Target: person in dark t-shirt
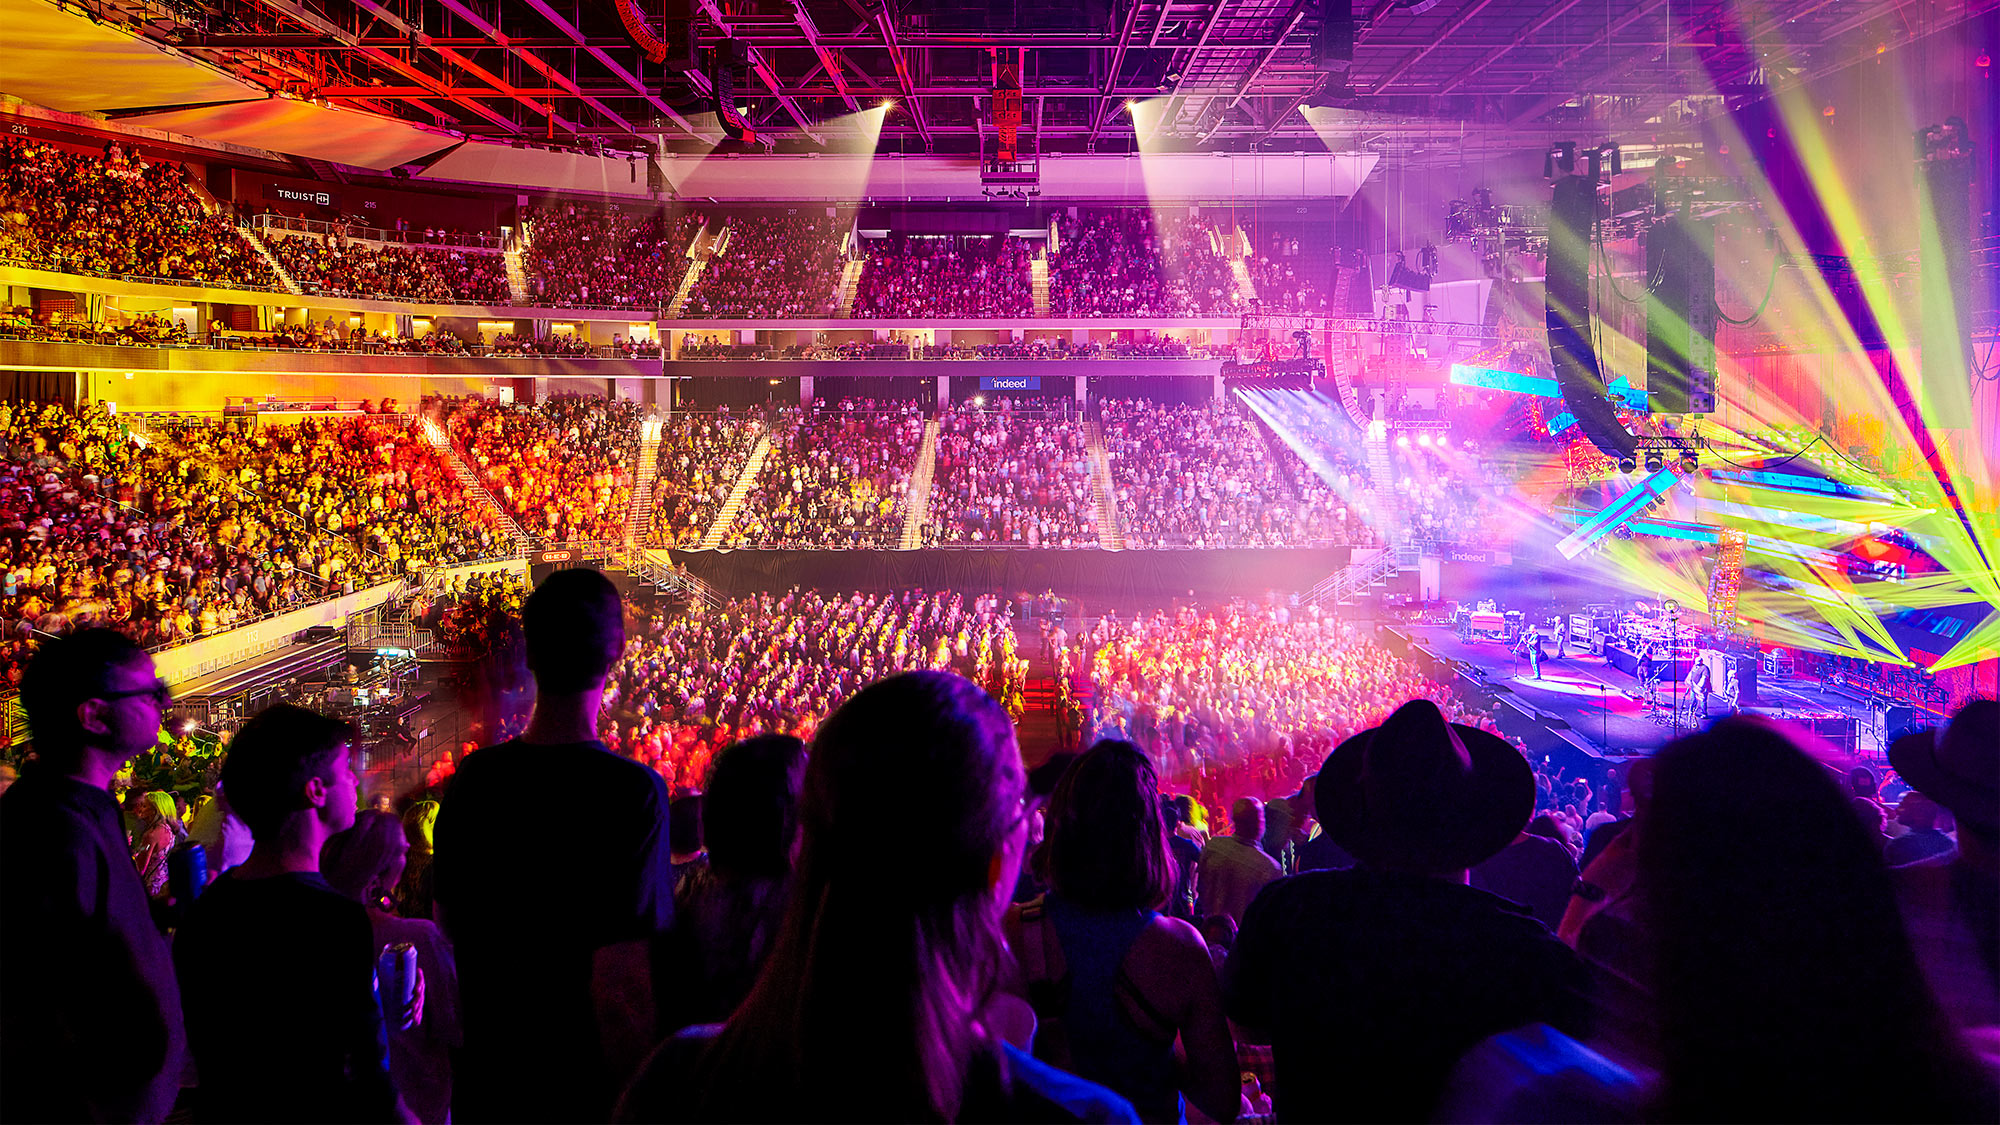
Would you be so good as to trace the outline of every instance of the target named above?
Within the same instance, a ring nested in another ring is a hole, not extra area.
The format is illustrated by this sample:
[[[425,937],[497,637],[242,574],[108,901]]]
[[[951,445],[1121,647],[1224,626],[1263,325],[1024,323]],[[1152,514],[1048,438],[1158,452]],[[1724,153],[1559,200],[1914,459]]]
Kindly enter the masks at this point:
[[[1498,736],[1446,721],[1432,702],[1416,699],[1397,710],[1383,725],[1346,740],[1329,756],[1314,789],[1323,832],[1359,861],[1354,869],[1313,871],[1266,886],[1249,908],[1224,974],[1227,1012],[1252,1042],[1270,1041],[1276,1068],[1275,1108],[1280,1121],[1415,1120],[1431,1116],[1450,1068],[1464,1052],[1496,1032],[1539,1021],[1580,1035],[1588,977],[1579,959],[1520,906],[1465,885],[1466,871],[1508,845],[1533,813],[1536,785],[1527,762]]]
[[[611,753],[596,735],[606,675],[624,648],[622,605],[616,589],[597,571],[573,568],[551,575],[531,594],[521,611],[527,659],[538,693],[531,721],[519,739],[473,752],[461,763],[435,824],[434,891],[437,915],[457,951],[465,1044],[455,1072],[454,1117],[461,1122],[602,1120],[625,1079],[656,1041],[651,945],[673,922],[667,792],[662,778],[645,766]],[[524,831],[524,804],[551,778],[559,778],[570,792],[588,795],[592,815],[572,823],[559,849]]]
[[[0,800],[0,965],[5,965],[4,1002],[0,1002],[0,1121],[78,1120],[155,1122],[165,1119],[178,1094],[184,1057],[181,1003],[167,945],[153,922],[146,894],[129,854],[118,806],[106,788],[123,763],[156,744],[168,695],[148,655],[127,638],[108,629],[89,629],[44,644],[26,670],[20,696],[33,727],[38,758]]]
[[[319,874],[319,856],[326,839],[354,824],[359,789],[350,758],[358,733],[350,723],[282,703],[255,716],[234,739],[222,776],[234,809],[250,828],[256,841],[249,860],[225,873],[196,901],[176,937],[174,952],[199,1079],[194,1107],[198,1121],[314,1121],[373,1122],[413,1120],[399,1098],[389,1072],[384,1021],[375,981],[376,950],[365,909],[329,886]]]

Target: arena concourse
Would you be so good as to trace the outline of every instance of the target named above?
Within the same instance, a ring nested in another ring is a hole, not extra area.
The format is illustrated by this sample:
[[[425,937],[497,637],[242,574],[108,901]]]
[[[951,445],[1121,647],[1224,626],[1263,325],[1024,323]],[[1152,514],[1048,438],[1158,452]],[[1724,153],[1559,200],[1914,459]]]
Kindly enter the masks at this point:
[[[10,0],[0,111],[0,1121],[2000,1121],[2000,296],[1990,2],[1638,5],[1608,14],[1559,0],[1042,5],[505,3],[72,5]]]

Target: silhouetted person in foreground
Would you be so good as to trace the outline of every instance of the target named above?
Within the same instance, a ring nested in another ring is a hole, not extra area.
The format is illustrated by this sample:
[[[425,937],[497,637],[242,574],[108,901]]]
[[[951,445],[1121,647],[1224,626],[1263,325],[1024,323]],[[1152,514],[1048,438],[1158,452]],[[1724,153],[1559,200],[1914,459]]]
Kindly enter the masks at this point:
[[[20,695],[34,732],[38,758],[0,800],[0,964],[5,966],[4,1002],[0,1002],[0,1118],[9,1121],[161,1121],[173,1107],[182,1077],[184,1046],[180,995],[167,945],[155,925],[108,784],[128,760],[156,744],[168,696],[148,655],[126,637],[107,629],[91,629],[45,643],[25,671]]]
[[[661,996],[661,1028],[670,1031],[694,1024],[725,1020],[748,993],[773,945],[783,917],[798,840],[798,806],[806,764],[806,747],[798,738],[772,734],[731,743],[716,756],[703,796],[701,820],[706,834],[707,862],[690,868],[676,883],[674,927],[656,962],[656,975],[674,977],[674,985]]]
[[[528,597],[522,612],[526,659],[538,691],[531,720],[520,738],[468,754],[444,796],[434,832],[433,882],[437,916],[457,950],[465,1045],[455,1073],[454,1118],[460,1122],[597,1120],[604,1118],[630,1069],[656,1039],[649,946],[672,922],[667,790],[656,772],[609,751],[597,735],[605,678],[624,648],[623,604],[609,580],[594,570],[570,569],[551,575]],[[528,829],[530,806],[552,783],[588,802],[591,814],[571,822],[558,848]]]
[[[1078,758],[1055,787],[1048,816],[1047,865],[1051,888],[1045,895],[1011,909],[1006,920],[1008,937],[1038,1019],[1035,1056],[1114,1090],[1130,1100],[1145,1121],[1177,1122],[1186,1118],[1183,1095],[1212,1120],[1233,1121],[1240,1101],[1238,1055],[1223,1013],[1221,991],[1209,949],[1193,925],[1157,912],[1172,892],[1176,875],[1157,798],[1158,779],[1146,753],[1129,741],[1104,739]],[[1177,1041],[1185,1060],[1176,1064]]]
[[[1945,1009],[1960,1026],[2000,1027],[2000,702],[1979,699],[1963,707],[1944,730],[1919,730],[1896,740],[1888,751],[1892,766],[1918,793],[1950,811],[1956,822],[1957,840],[1951,850],[1891,870],[1915,952]]]
[[[1879,849],[1828,771],[1768,721],[1731,717],[1662,751],[1637,854],[1643,918],[1653,951],[1652,991],[1660,1010],[1662,1082],[1653,1099],[1657,1116],[1669,1120],[2000,1120],[2000,1099],[1928,989],[1901,923]],[[1754,837],[1745,837],[1742,809],[1763,812]]]
[[[1252,902],[1224,973],[1229,1014],[1251,1040],[1272,1043],[1277,1077],[1275,1107],[1281,1121],[1423,1120],[1431,1114],[1449,1070],[1463,1052],[1496,1032],[1531,1021],[1580,1028],[1587,977],[1578,959],[1522,907],[1466,885],[1467,871],[1511,843],[1534,812],[1535,782],[1528,763],[1505,740],[1471,727],[1447,723],[1433,702],[1418,700],[1403,705],[1383,725],[1350,738],[1329,754],[1315,787],[1321,830],[1359,862],[1354,869],[1309,872],[1273,883]]]
[[[222,775],[233,805],[256,839],[248,860],[219,877],[195,903],[175,938],[174,956],[187,1006],[189,1039],[200,1076],[193,1108],[199,1121],[415,1121],[399,1097],[391,1076],[384,1016],[375,980],[377,947],[365,908],[327,883],[318,866],[326,840],[354,825],[359,787],[351,759],[360,732],[350,723],[282,703],[255,716],[234,738]],[[409,1006],[394,1001],[399,1026],[421,1017],[420,983]]]
[[[878,681],[852,696],[820,726],[812,745],[801,802],[802,842],[788,911],[773,951],[748,998],[725,1025],[690,1029],[668,1040],[648,1062],[620,1107],[619,1119],[635,1121],[964,1120],[1137,1120],[1125,1099],[1037,1061],[1018,1046],[1033,1024],[1025,1003],[999,989],[1007,955],[999,924],[1017,880],[1027,832],[1025,779],[1009,715],[973,683],[945,672],[914,672]],[[893,824],[911,844],[884,864],[883,831]]]

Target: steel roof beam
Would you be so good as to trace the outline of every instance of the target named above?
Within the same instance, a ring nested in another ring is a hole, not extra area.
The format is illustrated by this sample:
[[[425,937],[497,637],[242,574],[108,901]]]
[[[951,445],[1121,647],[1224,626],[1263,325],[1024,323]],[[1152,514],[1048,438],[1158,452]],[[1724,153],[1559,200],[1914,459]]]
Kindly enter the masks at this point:
[[[1296,0],[1277,43],[1268,48],[1245,76],[1231,102],[1229,108],[1233,109],[1242,102],[1264,70],[1284,47],[1285,42],[1303,19],[1307,9],[1306,0]]]
[[[859,103],[848,87],[838,61],[824,43],[817,27],[801,0],[793,0],[794,20],[800,32],[814,52],[819,64],[825,71],[834,84],[838,94],[850,112],[859,112]]]
[[[927,147],[931,145],[931,130],[923,109],[922,97],[915,93],[917,87],[911,76],[906,58],[897,36],[894,13],[890,9],[889,0],[879,0],[874,13],[875,24],[882,38],[882,44],[889,53],[903,97],[918,132],[923,138]]]
[[[1589,43],[1565,52],[1549,69],[1556,72],[1597,48],[1609,48],[1617,32],[1649,15],[1663,4],[1666,0],[1641,0],[1631,11],[1606,26],[1605,30]],[[1586,79],[1569,84],[1569,90],[1551,93],[1537,101],[1530,109],[1514,115],[1509,123],[1522,126],[1570,100],[1605,76],[1627,68],[1632,64],[1627,58],[1609,66]],[[1524,93],[1534,82],[1517,86],[1513,93]]]
[[[1093,142],[1112,113],[1112,94],[1129,47],[1141,5],[1136,0],[1132,0],[1117,41],[1116,48],[1104,77],[1103,86],[1093,119],[1089,140]]]
[[[1469,78],[1485,69],[1580,4],[1583,0],[1560,0],[1556,4],[1522,28],[1518,34],[1510,41],[1497,45],[1478,61],[1464,68],[1441,86],[1437,92],[1441,94],[1449,93]]]
[[[328,38],[341,42],[372,62],[400,74],[433,91],[429,96],[448,100],[513,133],[524,133],[523,128],[511,119],[471,98],[453,95],[444,86],[442,81],[381,49],[362,46],[358,38],[292,0],[255,0],[263,5]]]
[[[771,93],[790,115],[804,134],[817,143],[824,144],[824,136],[817,131],[809,117],[784,90],[778,77],[761,52],[752,47],[748,51],[751,67]],[[729,38],[734,38],[731,25],[715,0],[699,0],[702,9],[719,31]]]
[[[1409,71],[1449,38],[1468,24],[1481,12],[1491,4],[1492,0],[1473,0],[1441,27],[1429,43],[1409,53],[1373,84],[1368,91],[1372,95],[1379,95],[1391,84]]]
[[[583,94],[577,84],[531,50],[523,46],[472,10],[464,0],[441,0],[444,6],[464,21],[482,33],[490,43],[504,48],[546,79],[579,98],[598,112],[628,131],[636,131],[631,123],[597,99]]]
[[[588,53],[638,96],[642,97],[664,116],[673,121],[690,136],[712,143],[718,138],[697,129],[683,116],[647,87],[639,77],[610,55],[604,48],[586,40],[579,29],[545,0],[525,0],[536,11],[579,49]]]
[[[439,47],[418,29],[410,26],[395,13],[374,0],[352,0],[356,5],[409,37],[408,41],[435,50],[462,70],[485,81],[502,96],[511,98],[547,119],[552,126],[558,126],[573,134],[579,126],[557,114],[553,108],[515,90],[505,78],[491,73],[451,47]]]

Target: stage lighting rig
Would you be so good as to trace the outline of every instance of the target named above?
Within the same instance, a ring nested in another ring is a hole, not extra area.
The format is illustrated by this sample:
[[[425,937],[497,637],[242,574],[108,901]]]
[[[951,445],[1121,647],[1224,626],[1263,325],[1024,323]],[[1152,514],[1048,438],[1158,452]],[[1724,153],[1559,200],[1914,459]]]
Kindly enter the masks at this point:
[[[1545,156],[1543,175],[1545,179],[1554,180],[1574,174],[1576,162],[1577,146],[1573,140],[1553,143]]]
[[[1972,139],[1969,127],[1962,117],[1954,115],[1940,124],[1932,124],[1916,131],[1914,138],[1916,158],[1921,165],[1960,160],[1969,160],[1974,154],[1976,146]]]
[[[1658,472],[1663,468],[1672,469],[1683,475],[1698,472],[1701,460],[1699,451],[1706,443],[1697,431],[1685,436],[1640,436],[1636,438],[1637,448],[1636,458],[1641,458],[1648,472]],[[1628,474],[1636,469],[1624,469]]]

